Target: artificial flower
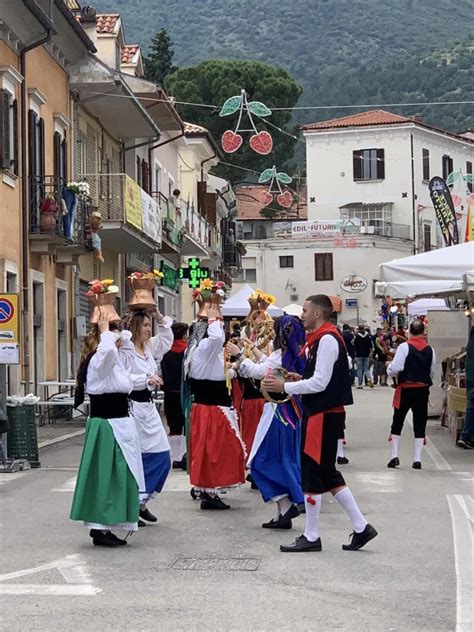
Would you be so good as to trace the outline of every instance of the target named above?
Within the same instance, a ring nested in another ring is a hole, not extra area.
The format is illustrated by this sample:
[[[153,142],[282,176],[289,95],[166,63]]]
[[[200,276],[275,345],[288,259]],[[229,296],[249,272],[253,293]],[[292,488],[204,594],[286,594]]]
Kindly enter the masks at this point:
[[[111,293],[118,293],[119,291],[119,287],[115,285],[110,285],[108,288],[108,292]]]
[[[160,278],[163,278],[164,276],[164,274],[160,271],[156,269],[154,269],[153,272],[154,275]]]
[[[213,281],[210,279],[205,279],[201,282],[201,286],[200,289],[204,289],[211,290],[213,286]]]
[[[225,297],[225,291],[221,288],[220,288],[216,290],[216,292],[219,296],[224,297]]]
[[[104,279],[103,281],[102,279],[102,284],[106,286],[108,286],[113,285],[114,281],[113,279]]]

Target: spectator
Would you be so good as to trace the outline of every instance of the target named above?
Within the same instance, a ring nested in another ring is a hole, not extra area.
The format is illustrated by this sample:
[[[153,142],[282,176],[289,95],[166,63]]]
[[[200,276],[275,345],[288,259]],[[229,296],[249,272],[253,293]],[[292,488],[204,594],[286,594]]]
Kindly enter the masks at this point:
[[[351,385],[353,385],[355,380],[355,367],[354,369],[355,361],[354,336],[348,324],[344,324],[342,328],[342,336],[343,336],[347,351],[347,353],[351,359],[351,364],[350,368],[351,376]]]
[[[173,469],[186,469],[186,442],[184,434],[185,419],[181,403],[182,370],[185,350],[187,345],[188,327],[187,323],[174,323],[172,327],[174,342],[169,352],[165,354],[161,362],[163,380],[164,402],[164,409],[170,433],[171,456]]]
[[[371,337],[363,325],[359,325],[357,334],[355,336],[354,341],[354,345],[357,368],[358,389],[363,389],[363,380],[365,376],[368,384],[373,389],[373,384],[369,369],[369,363],[371,354],[373,350],[373,345]]]
[[[388,348],[382,328],[377,328],[374,343],[374,384],[377,385],[380,378],[380,386],[387,386],[386,364],[388,357]]]

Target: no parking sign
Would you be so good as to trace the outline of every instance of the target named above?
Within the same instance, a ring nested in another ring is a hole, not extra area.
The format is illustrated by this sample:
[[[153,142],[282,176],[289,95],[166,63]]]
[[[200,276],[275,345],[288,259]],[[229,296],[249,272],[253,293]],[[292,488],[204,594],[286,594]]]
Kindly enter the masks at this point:
[[[19,363],[19,318],[18,309],[19,299],[18,294],[10,293],[5,294],[0,294],[0,364],[15,364]]]

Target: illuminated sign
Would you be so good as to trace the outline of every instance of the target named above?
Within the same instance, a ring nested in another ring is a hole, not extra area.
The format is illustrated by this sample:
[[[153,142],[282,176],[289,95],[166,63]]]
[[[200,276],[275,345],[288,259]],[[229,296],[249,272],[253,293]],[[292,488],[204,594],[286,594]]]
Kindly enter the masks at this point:
[[[199,287],[203,279],[209,278],[210,272],[208,268],[201,268],[199,258],[194,257],[189,259],[188,260],[188,267],[181,267],[179,270],[179,279],[183,281],[187,280],[189,288],[195,289]]]

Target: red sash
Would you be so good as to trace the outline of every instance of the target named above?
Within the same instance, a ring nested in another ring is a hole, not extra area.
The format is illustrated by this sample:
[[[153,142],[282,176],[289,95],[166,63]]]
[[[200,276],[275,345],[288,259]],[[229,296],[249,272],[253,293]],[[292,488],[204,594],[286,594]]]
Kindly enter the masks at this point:
[[[324,415],[327,413],[341,413],[345,412],[345,408],[342,405],[314,415],[308,418],[307,423],[304,449],[304,453],[319,464],[321,459]]]
[[[421,382],[406,382],[398,385],[395,391],[393,399],[393,408],[398,409],[400,408],[401,402],[402,389],[409,388],[417,388],[429,386],[425,383]],[[407,341],[407,343],[419,351],[422,351],[429,345],[424,337],[415,337]]]

